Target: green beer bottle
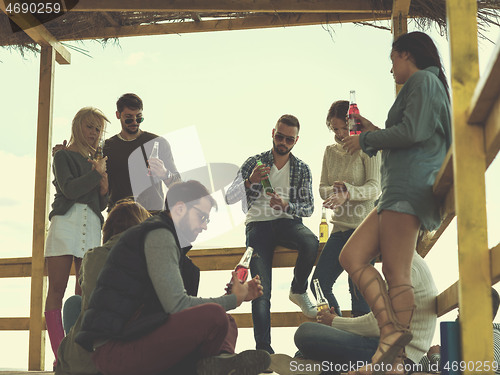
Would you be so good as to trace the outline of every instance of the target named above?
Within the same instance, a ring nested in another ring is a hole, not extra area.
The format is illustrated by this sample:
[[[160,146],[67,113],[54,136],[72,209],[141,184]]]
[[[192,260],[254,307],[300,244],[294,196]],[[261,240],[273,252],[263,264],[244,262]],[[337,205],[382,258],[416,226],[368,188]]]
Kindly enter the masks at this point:
[[[265,194],[266,193],[274,193],[274,190],[269,180],[269,176],[267,173],[267,178],[262,180],[261,181],[262,186],[263,186]],[[264,164],[259,160],[257,160],[257,165],[260,166]]]

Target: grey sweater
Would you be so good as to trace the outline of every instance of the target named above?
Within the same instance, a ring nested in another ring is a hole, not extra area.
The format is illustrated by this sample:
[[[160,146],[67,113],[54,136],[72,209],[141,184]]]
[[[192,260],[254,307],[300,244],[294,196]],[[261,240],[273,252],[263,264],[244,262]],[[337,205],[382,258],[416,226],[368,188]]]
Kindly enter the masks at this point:
[[[56,193],[52,206],[52,210],[49,215],[49,219],[56,215],[63,215],[76,203],[80,203],[88,205],[96,214],[100,219],[102,224],[104,220],[101,211],[107,206],[108,195],[104,196],[100,196],[100,182],[102,177],[92,166],[84,156],[77,152],[66,150],[58,150],[54,156],[53,165],[53,170],[55,178],[53,182],[56,189]]]
[[[148,271],[151,280],[159,300],[165,312],[170,313],[175,313],[191,307],[206,303],[216,303],[220,305],[227,311],[237,307],[237,303],[236,296],[232,294],[214,298],[206,298],[189,296],[185,291],[183,282],[179,267],[179,252],[173,234],[167,230],[162,228],[150,231],[147,235],[145,241],[145,253]]]

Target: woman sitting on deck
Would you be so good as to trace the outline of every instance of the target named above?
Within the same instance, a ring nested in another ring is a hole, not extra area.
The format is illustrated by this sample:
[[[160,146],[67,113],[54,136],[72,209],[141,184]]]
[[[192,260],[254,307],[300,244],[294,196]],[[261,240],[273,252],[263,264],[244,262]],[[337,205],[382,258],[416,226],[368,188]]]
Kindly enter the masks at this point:
[[[81,313],[66,337],[62,341],[59,347],[58,354],[58,362],[56,370],[57,375],[77,374],[80,375],[97,375],[99,373],[91,359],[91,354],[75,343],[74,338],[80,329],[83,316],[83,312],[87,309],[88,302],[96,284],[97,278],[107,258],[109,252],[124,231],[131,227],[140,223],[151,216],[148,211],[139,204],[131,200],[120,200],[113,208],[110,212],[103,227],[103,245],[88,251],[83,258],[79,282],[82,290]]]

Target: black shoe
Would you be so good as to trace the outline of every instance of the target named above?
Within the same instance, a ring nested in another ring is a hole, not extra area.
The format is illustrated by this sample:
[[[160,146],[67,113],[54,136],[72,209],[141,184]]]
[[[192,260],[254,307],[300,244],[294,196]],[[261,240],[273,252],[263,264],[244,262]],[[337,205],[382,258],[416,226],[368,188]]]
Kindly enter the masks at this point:
[[[267,351],[259,350],[247,350],[237,354],[222,354],[217,356],[205,357],[198,362],[197,369],[198,375],[226,375],[230,374],[239,375],[257,375],[259,374],[268,368],[271,362],[271,357]]]

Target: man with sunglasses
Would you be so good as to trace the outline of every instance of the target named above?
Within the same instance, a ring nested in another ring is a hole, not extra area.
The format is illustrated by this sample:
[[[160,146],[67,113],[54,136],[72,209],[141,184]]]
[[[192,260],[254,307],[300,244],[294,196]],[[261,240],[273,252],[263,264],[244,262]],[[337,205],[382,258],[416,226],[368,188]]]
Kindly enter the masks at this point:
[[[265,350],[272,354],[270,327],[270,307],[272,264],[275,247],[280,245],[299,250],[289,296],[290,300],[299,306],[304,314],[311,318],[315,318],[317,313],[316,307],[310,301],[307,294],[308,278],[314,265],[318,250],[318,239],[302,222],[302,217],[311,216],[314,208],[312,188],[312,175],[308,165],[293,155],[291,151],[298,139],[300,125],[298,119],[290,114],[281,116],[272,132],[273,145],[272,149],[249,158],[245,161],[227,192],[225,199],[229,205],[241,200],[244,212],[246,212],[246,246],[254,247],[254,254],[250,266],[252,275],[260,275],[264,293],[262,297],[252,301],[252,311],[256,348]],[[263,189],[262,182],[268,178],[274,191]]]
[[[144,121],[143,112],[143,102],[136,94],[128,93],[121,96],[116,103],[117,107],[116,116],[121,124],[121,132],[106,140],[103,152],[105,156],[108,156],[107,167],[110,194],[109,207],[113,206],[118,200],[131,196],[136,196],[138,201],[149,211],[158,211],[163,209],[164,198],[160,180],[164,182],[167,187],[180,179],[172,154],[170,144],[164,138],[140,129],[140,124]],[[159,158],[149,158],[155,141],[159,143]],[[150,171],[149,176],[146,167]]]
[[[267,351],[249,350],[234,355],[238,331],[234,319],[225,312],[262,295],[262,288],[258,275],[243,284],[238,281],[235,271],[231,274],[233,283],[230,293],[214,298],[196,297],[199,279],[199,270],[186,255],[200,233],[206,230],[212,208],[217,208],[217,203],[204,186],[196,180],[174,183],[166,194],[165,210],[124,232],[109,254],[105,264],[100,273],[83,318],[81,329],[74,340],[89,352],[93,351],[92,359],[100,373],[108,375],[177,375],[181,374],[216,375],[238,374],[243,375],[257,375],[268,368],[271,360]]]

